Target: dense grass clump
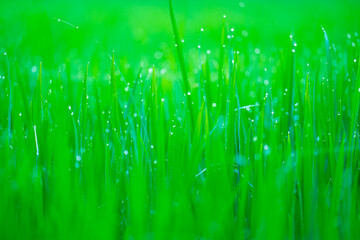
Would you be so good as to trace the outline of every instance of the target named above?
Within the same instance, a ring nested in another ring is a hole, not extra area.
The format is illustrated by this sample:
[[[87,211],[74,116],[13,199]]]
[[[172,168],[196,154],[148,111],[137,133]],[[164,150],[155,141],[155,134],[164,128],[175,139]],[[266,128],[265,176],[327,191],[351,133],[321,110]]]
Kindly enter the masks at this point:
[[[95,41],[89,32],[64,20],[40,15],[30,19],[41,19],[41,43],[31,41],[38,38],[31,34],[18,46],[11,41],[0,58],[0,239],[360,239],[360,184],[359,167],[360,121],[359,117],[360,97],[360,41],[357,33],[333,35],[340,42],[331,42],[332,36],[319,26],[311,33],[315,40],[312,44],[295,34],[283,35],[273,44],[254,44],[255,39],[245,27],[233,28],[226,17],[217,16],[216,23],[221,27],[218,35],[214,34],[207,46],[206,29],[201,29],[197,35],[194,46],[186,46],[171,1],[168,34],[174,34],[174,40],[164,43],[143,62],[135,64],[115,51],[109,53],[100,41]],[[58,43],[69,41],[65,38],[55,39],[54,29],[70,31],[68,38],[83,46],[74,47],[78,54]],[[80,53],[86,45],[90,54]],[[300,29],[300,36],[306,36]]]

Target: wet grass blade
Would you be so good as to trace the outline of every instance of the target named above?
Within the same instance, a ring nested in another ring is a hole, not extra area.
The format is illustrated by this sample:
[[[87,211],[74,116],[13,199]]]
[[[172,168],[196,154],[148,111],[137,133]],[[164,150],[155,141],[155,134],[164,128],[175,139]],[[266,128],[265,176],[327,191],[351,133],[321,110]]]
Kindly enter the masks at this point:
[[[181,41],[174,13],[172,2],[173,1],[169,0],[169,5],[170,17],[174,35],[175,39],[175,45],[177,52],[178,59],[182,77],[182,85],[188,107],[190,122],[191,133],[193,132],[194,124],[194,119],[192,107],[192,100],[190,83],[188,78],[186,65],[185,62],[183,50],[183,42]]]

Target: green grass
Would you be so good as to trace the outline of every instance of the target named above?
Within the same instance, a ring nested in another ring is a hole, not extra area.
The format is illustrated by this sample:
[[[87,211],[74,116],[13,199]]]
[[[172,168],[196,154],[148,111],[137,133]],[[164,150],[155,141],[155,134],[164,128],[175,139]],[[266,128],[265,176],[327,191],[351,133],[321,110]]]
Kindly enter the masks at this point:
[[[90,5],[87,9],[78,7],[87,13],[87,22],[79,26],[59,17],[68,15],[76,21],[77,15],[53,3],[33,7],[19,6],[20,10],[6,8],[0,19],[9,30],[0,29],[0,187],[0,239],[356,239],[360,238],[359,114],[360,100],[360,47],[357,2],[313,3],[314,10],[295,2],[278,9],[276,2],[269,8],[247,1],[245,10],[237,10],[228,5],[210,1],[207,12],[183,12],[188,9],[175,0],[165,3],[112,5],[130,13],[119,12],[120,19],[109,17],[114,12],[106,7],[108,3]],[[146,27],[137,27],[132,14],[147,12],[138,21]],[[296,6],[310,14],[290,14]],[[281,22],[282,17],[271,20],[268,16],[276,13],[290,20]],[[202,3],[187,3],[192,10],[203,7]],[[268,21],[275,25],[271,30],[260,27]],[[338,9],[341,17],[336,23],[334,9]],[[96,6],[104,8],[105,17],[98,13]],[[101,24],[105,29],[91,28],[91,24]],[[20,19],[24,19],[30,24],[24,27]],[[324,29],[311,21],[324,23]],[[120,21],[123,25],[121,31],[116,31]],[[121,47],[116,41],[123,38]],[[325,10],[314,14],[315,9]]]

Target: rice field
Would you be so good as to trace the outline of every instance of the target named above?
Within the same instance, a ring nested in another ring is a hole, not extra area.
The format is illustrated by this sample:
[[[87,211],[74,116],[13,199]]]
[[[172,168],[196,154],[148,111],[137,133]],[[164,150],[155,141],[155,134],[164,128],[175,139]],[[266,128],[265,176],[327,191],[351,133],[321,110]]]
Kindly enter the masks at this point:
[[[4,1],[0,10],[0,239],[283,239],[360,239],[360,121],[359,117],[360,97],[360,3],[356,1],[296,1],[285,3],[278,1],[152,1],[116,2],[111,0],[97,1],[34,1]]]

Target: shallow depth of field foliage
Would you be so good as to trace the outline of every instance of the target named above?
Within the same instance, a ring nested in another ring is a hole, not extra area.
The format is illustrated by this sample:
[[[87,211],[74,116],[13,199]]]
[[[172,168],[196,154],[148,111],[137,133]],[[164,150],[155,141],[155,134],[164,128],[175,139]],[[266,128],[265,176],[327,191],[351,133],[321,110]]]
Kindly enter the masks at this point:
[[[359,116],[360,98],[360,2],[356,0],[332,1],[229,0],[191,1],[186,0],[86,1],[2,0],[0,4],[0,239],[276,239],[360,239],[360,120]]]

